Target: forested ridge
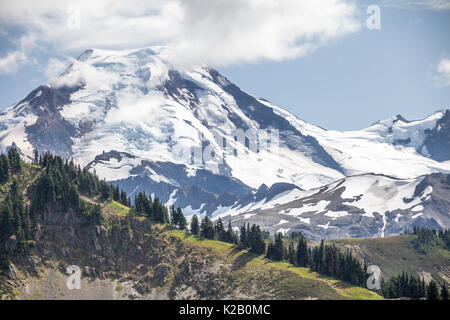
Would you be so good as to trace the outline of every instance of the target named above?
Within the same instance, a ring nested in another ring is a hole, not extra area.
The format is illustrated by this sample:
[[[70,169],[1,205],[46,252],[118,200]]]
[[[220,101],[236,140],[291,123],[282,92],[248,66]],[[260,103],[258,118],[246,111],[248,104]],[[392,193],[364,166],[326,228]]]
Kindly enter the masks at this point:
[[[131,200],[124,191],[120,190],[118,186],[111,185],[104,180],[100,180],[96,175],[68,160],[64,160],[60,157],[47,153],[40,155],[36,152],[33,164],[24,163],[16,149],[11,147],[7,155],[3,154],[0,157],[0,179],[5,196],[0,213],[0,228],[1,232],[0,245],[0,252],[3,269],[5,268],[11,255],[22,255],[27,253],[29,247],[33,245],[38,219],[46,210],[64,211],[72,210],[82,216],[86,224],[100,225],[102,221],[101,204],[109,199],[116,201],[126,206],[132,207]],[[156,198],[152,199],[144,194],[140,193],[135,197],[133,209],[137,212],[145,215],[154,222],[169,223],[168,209]],[[18,176],[25,170],[36,169],[35,173],[38,177],[31,186],[19,186]],[[98,200],[98,204],[83,200],[83,196]],[[184,217],[179,209],[179,216]]]
[[[10,148],[7,154],[0,154],[0,175],[1,191],[3,196],[0,211],[0,269],[6,269],[12,256],[24,256],[34,244],[39,218],[48,210],[65,212],[70,209],[80,215],[86,224],[97,225],[102,224],[102,204],[111,199],[131,209],[131,213],[141,215],[154,222],[170,225],[174,228],[187,231],[201,238],[216,240],[233,244],[241,250],[246,250],[256,255],[263,255],[268,259],[276,261],[285,261],[295,266],[308,268],[312,271],[339,279],[364,288],[368,277],[366,271],[367,265],[362,263],[348,250],[344,251],[331,244],[325,244],[322,240],[319,245],[311,245],[301,233],[292,233],[287,237],[280,233],[272,237],[257,225],[244,224],[235,232],[229,220],[226,227],[220,217],[214,224],[207,215],[200,221],[196,215],[193,216],[189,227],[181,208],[167,207],[156,197],[147,196],[144,192],[136,194],[133,201],[123,190],[100,179],[93,173],[69,160],[47,153],[39,155],[36,151],[33,163],[29,164],[22,161],[16,149]],[[403,274],[382,282],[380,293],[389,298],[407,297],[415,299],[424,297],[445,299],[448,295],[444,284],[431,283],[427,286],[422,280],[411,275]],[[449,246],[449,236],[448,231],[437,232],[424,229],[415,228],[412,233],[417,235],[415,244],[418,250],[426,250],[437,241],[442,241]],[[21,185],[19,178],[26,171],[37,176],[30,185]]]

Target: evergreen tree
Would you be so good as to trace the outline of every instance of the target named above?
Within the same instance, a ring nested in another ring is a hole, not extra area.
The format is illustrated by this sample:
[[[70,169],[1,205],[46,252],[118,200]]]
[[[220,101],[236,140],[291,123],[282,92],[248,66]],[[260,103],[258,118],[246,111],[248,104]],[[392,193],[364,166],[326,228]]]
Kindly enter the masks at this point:
[[[416,276],[408,274],[404,272],[401,274],[392,276],[387,282],[383,280],[381,284],[381,292],[384,297],[392,299],[406,297],[404,298],[419,299],[424,298],[428,295],[428,299],[435,300],[439,299],[438,287],[435,281],[430,282],[429,286],[427,287],[423,278],[422,279]]]
[[[119,187],[117,184],[114,188],[113,186],[113,200],[119,202],[120,202],[120,192]]]
[[[309,254],[306,240],[303,236],[299,236],[299,241],[297,246],[296,259],[296,265],[301,267],[305,267],[309,265]]]
[[[240,231],[240,248],[245,249],[249,247],[248,238],[248,234],[247,229],[245,223],[241,226]]]
[[[215,226],[215,230],[217,237],[219,241],[224,241],[225,243],[226,237],[226,232],[222,221],[220,217],[219,218]]]
[[[275,237],[275,241],[272,250],[272,258],[277,261],[280,261],[284,259],[285,255],[285,251],[283,241],[283,237],[282,233],[278,233]]]
[[[38,165],[39,163],[39,153],[37,149],[34,149],[33,153],[34,155],[34,159],[33,164]]]
[[[296,252],[295,250],[293,241],[290,241],[288,248],[287,259],[290,264],[295,265],[296,263]]]
[[[170,222],[172,226],[176,227],[178,224],[178,217],[176,213],[175,207],[173,204],[170,209]]]
[[[180,207],[178,207],[176,212],[178,223],[178,228],[181,230],[185,230],[187,226],[187,222],[185,217]]]
[[[104,179],[100,185],[100,193],[101,191],[100,197],[100,201],[105,201],[111,198],[112,198],[112,194],[110,186],[106,183],[106,179],[105,181]]]
[[[413,244],[416,250],[422,253],[427,253],[432,247],[436,245],[438,237],[437,238],[437,233],[435,230],[423,228],[419,228],[415,226],[413,230],[413,234],[415,235],[415,240],[414,238]]]
[[[31,221],[29,208],[27,205],[24,210],[22,222],[22,227],[24,231],[25,237],[27,239],[31,239],[33,238],[32,229],[32,221]]]
[[[441,288],[440,299],[443,300],[449,300],[449,293],[445,282],[443,282]]]
[[[250,250],[252,253],[257,254],[259,255],[264,253],[265,251],[265,243],[263,238],[262,237],[262,233],[259,226],[253,224],[248,235],[249,240]]]
[[[225,236],[223,241],[234,244],[238,244],[238,237],[234,231],[233,231],[231,223],[231,220],[229,220],[228,223],[227,232],[226,230]]]
[[[269,242],[266,255],[266,258],[272,259],[273,257],[273,243],[271,239],[270,238]]]
[[[427,299],[430,300],[437,300],[439,299],[439,295],[437,283],[433,280],[432,279],[428,285],[427,292]]]
[[[20,156],[16,148],[10,148],[8,152],[9,163],[10,165],[11,170],[13,173],[17,173],[21,171],[21,167],[22,167],[21,163]]]
[[[420,287],[420,297],[425,297],[426,295],[426,284],[424,279],[422,276]]]
[[[199,221],[197,215],[195,215],[192,217],[190,230],[193,235],[199,235],[200,231],[199,225]]]
[[[9,161],[8,157],[5,154],[1,154],[0,157],[0,183],[4,183],[4,182],[8,181],[9,177],[10,169]]]
[[[148,214],[146,213],[151,212],[151,208],[152,204],[150,203],[148,198],[146,197],[145,193],[139,192],[135,197],[134,205],[134,209],[138,212],[144,214]]]
[[[320,246],[314,247],[310,254],[310,266],[311,270],[321,273],[339,278],[350,283],[363,286],[366,278],[366,274],[361,264],[357,259],[353,257],[350,250],[344,253],[334,245],[325,245],[322,239]]]
[[[187,225],[187,222],[185,217],[182,212],[181,208],[179,206],[176,210],[173,204],[170,209],[170,223],[172,226],[177,228],[181,230],[185,230]],[[155,211],[163,210],[160,208]]]
[[[149,205],[147,214],[149,218],[154,220],[157,221],[161,221],[162,219],[162,205],[160,202],[158,197],[155,197],[153,200],[153,205],[150,204],[150,200],[148,200]]]
[[[126,192],[122,190],[120,194],[120,200],[119,202],[124,205],[126,206],[130,206]]]
[[[212,222],[207,215],[202,220],[200,230],[200,235],[205,238],[208,239],[214,239],[215,237],[215,230],[214,226]]]
[[[165,224],[170,222],[169,213],[167,207],[163,206],[163,212],[162,219],[161,223]],[[184,223],[182,220],[181,224],[185,227],[183,227],[183,230],[187,228],[186,227],[187,223],[185,218],[183,214],[181,213],[182,217],[183,215]]]
[[[0,217],[0,243],[5,241],[10,238],[9,237],[15,233],[14,222],[14,216],[12,208],[12,205],[10,197],[7,197],[3,208]]]

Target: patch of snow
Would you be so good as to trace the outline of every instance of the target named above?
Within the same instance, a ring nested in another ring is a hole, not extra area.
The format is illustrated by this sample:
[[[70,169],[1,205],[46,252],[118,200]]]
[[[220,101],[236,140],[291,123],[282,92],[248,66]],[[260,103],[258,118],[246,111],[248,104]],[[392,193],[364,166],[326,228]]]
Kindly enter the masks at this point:
[[[305,218],[299,217],[297,216],[298,219],[302,222],[308,224],[310,224],[310,218]]]
[[[304,213],[309,212],[313,212],[316,214],[321,212],[325,210],[325,209],[330,203],[330,201],[320,200],[322,201],[320,201],[316,203],[312,203],[306,204],[299,208],[292,208],[287,214],[286,212],[287,215],[298,216]]]
[[[197,215],[200,218],[198,219],[202,219],[206,214],[201,212],[203,208],[206,204],[207,203],[203,203],[198,209],[193,209],[191,205],[188,206],[184,208],[182,208],[182,211],[185,216]]]
[[[290,228],[281,228],[277,230],[277,233],[283,233],[281,234],[286,235],[290,230]]]
[[[411,211],[416,212],[420,211],[420,212],[424,210],[424,209],[423,205],[418,205],[416,206],[411,209]]]
[[[332,228],[336,228],[338,227],[328,225],[330,224],[329,220],[326,225],[320,225],[318,224],[317,226],[324,229]]]
[[[333,219],[341,217],[348,215],[348,212],[344,211],[328,211],[323,215],[330,217],[335,218]]]

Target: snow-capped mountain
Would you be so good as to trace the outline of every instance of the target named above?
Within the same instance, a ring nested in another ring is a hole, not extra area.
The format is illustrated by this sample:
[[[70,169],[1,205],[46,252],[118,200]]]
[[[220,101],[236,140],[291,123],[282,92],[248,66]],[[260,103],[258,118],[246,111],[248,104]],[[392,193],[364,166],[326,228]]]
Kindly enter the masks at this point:
[[[269,188],[262,186],[253,196],[249,196],[224,212],[213,216],[216,221],[219,217],[226,220],[231,219],[234,225],[240,225],[244,223],[257,224],[273,233],[299,231],[309,238],[314,240],[338,238],[361,237],[381,237],[398,234],[406,229],[411,230],[413,226],[425,226],[437,229],[450,226],[450,174],[433,174],[413,179],[404,180],[382,175],[364,174],[355,176],[350,176],[322,187],[309,190],[303,190],[293,185],[284,184],[276,184]]]
[[[348,131],[342,132],[331,130],[325,130],[315,126],[309,125],[285,112],[281,113],[295,126],[302,129],[305,134],[313,136],[338,163],[344,170],[346,176],[368,173],[373,173],[387,175],[403,179],[408,179],[435,172],[450,173],[450,110],[441,110],[422,120],[408,121],[399,115],[386,120],[379,121],[368,128],[358,131]]]
[[[188,67],[171,62],[169,49],[160,46],[133,50],[115,51],[92,49],[86,50],[57,78],[37,88],[17,104],[9,107],[0,115],[0,148],[3,152],[13,145],[19,149],[24,158],[32,158],[34,149],[51,152],[76,161],[87,166],[101,177],[118,184],[130,194],[141,191],[158,196],[164,203],[183,207],[186,214],[196,213],[217,216],[240,210],[239,213],[248,214],[243,205],[256,205],[254,199],[272,197],[286,193],[289,188],[303,192],[316,192],[343,181],[349,185],[356,183],[351,175],[378,174],[408,181],[423,175],[450,172],[450,111],[440,111],[423,120],[408,122],[400,116],[378,122],[365,130],[349,132],[328,131],[299,119],[285,110],[263,99],[258,99],[247,94],[210,66],[204,65]],[[264,224],[268,228],[283,221],[279,218]],[[439,224],[448,225],[448,220],[443,219]],[[383,224],[384,232],[390,228],[387,224]],[[371,235],[383,235],[379,230]],[[362,211],[366,202],[358,206]],[[394,182],[393,189],[401,188]]]

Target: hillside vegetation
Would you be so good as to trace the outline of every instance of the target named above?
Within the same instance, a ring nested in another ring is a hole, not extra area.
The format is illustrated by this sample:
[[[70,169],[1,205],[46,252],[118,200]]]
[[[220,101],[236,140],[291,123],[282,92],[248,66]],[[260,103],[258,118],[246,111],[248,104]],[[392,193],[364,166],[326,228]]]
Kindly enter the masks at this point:
[[[343,248],[350,249],[361,259],[366,259],[368,264],[373,264],[379,266],[382,272],[383,278],[389,278],[395,275],[404,272],[414,275],[424,276],[426,281],[433,279],[439,282],[445,281],[448,285],[450,281],[450,252],[447,246],[442,240],[438,239],[425,250],[417,246],[418,234],[405,234],[383,238],[357,239],[340,239],[329,241]]]
[[[161,205],[157,199],[149,199],[143,194],[138,195],[140,210],[130,206],[130,199],[116,187],[110,186],[85,170],[51,155],[44,155],[32,165],[23,163],[2,182],[0,220],[3,230],[0,251],[3,263],[0,273],[0,295],[2,299],[234,299],[381,299],[376,293],[330,277],[323,276],[304,267],[296,267],[285,262],[276,262],[254,253],[253,247],[243,248],[233,244],[192,235],[169,224],[169,210]],[[73,265],[79,266],[82,272],[81,290],[69,290],[66,285],[68,267]],[[178,227],[186,225],[178,210],[171,209],[171,218],[176,217]]]
[[[274,262],[238,249],[235,245],[215,240],[208,240],[174,229],[170,226],[152,222],[144,217],[124,215],[120,204],[113,201],[104,203],[103,220],[101,226],[85,225],[76,214],[55,212],[49,215],[35,246],[30,251],[30,259],[25,262],[12,262],[9,274],[0,278],[2,298],[27,299],[73,299],[80,298],[103,299],[308,299],[380,299],[381,297],[371,291],[311,272],[306,268],[298,268],[286,263]],[[79,265],[82,270],[82,290],[68,290],[65,283],[68,276],[65,271],[69,265]]]

